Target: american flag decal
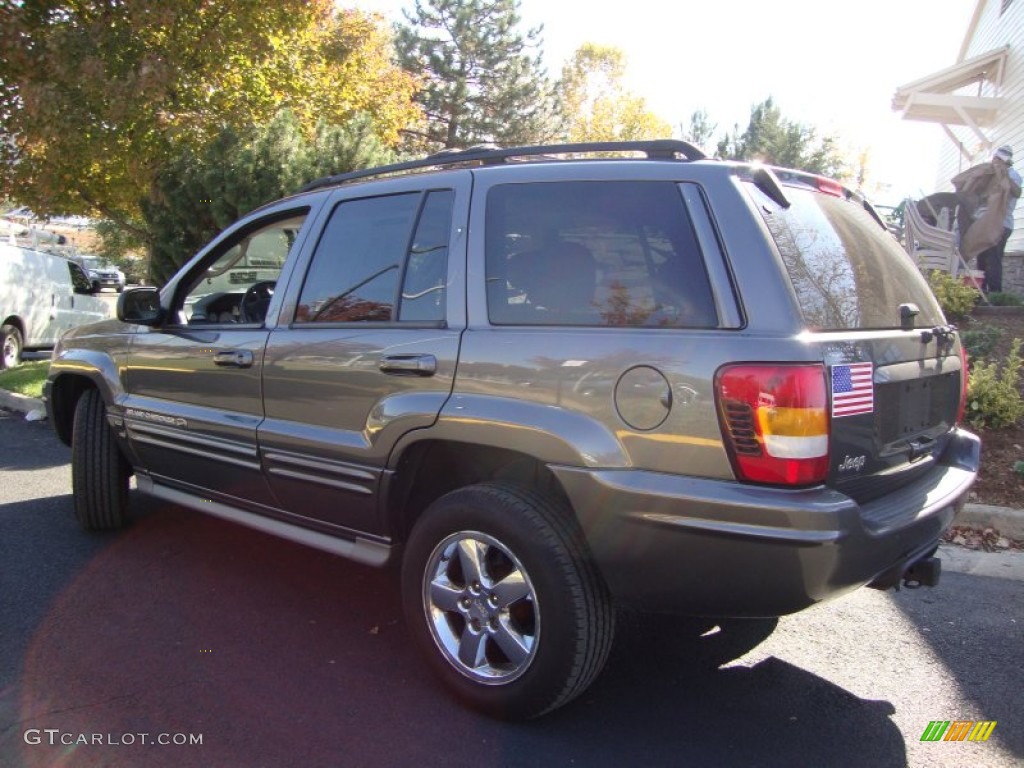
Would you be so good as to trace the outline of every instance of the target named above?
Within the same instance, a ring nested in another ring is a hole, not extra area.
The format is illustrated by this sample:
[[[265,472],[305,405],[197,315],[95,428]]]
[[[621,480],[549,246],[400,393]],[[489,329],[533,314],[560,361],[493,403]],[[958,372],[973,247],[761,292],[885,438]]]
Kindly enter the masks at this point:
[[[833,418],[873,412],[873,364],[868,362],[843,365],[833,365],[831,369],[832,413]]]

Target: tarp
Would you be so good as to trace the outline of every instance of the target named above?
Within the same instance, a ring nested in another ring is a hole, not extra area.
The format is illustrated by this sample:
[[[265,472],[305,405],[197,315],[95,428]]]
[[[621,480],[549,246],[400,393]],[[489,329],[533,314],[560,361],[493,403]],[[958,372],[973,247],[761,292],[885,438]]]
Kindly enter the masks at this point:
[[[987,162],[972,167],[954,177],[952,182],[961,205],[971,222],[961,237],[960,250],[964,258],[969,261],[1001,240],[1004,230],[1004,221],[1011,189],[1011,184],[1006,165]]]

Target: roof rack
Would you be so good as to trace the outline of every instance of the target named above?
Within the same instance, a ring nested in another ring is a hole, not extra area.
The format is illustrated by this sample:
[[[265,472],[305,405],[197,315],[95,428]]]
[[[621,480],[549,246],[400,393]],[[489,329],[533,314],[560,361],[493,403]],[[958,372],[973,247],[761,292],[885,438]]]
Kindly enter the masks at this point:
[[[478,162],[482,165],[498,165],[518,158],[537,157],[566,154],[588,154],[614,152],[643,152],[647,158],[656,160],[677,159],[678,154],[691,161],[705,159],[706,155],[696,146],[686,141],[667,139],[660,140],[611,142],[596,142],[527,146],[502,149],[491,145],[479,145],[462,150],[448,149],[431,155],[426,158],[324,177],[311,182],[299,189],[299,193],[306,192],[348,181],[406,171]]]

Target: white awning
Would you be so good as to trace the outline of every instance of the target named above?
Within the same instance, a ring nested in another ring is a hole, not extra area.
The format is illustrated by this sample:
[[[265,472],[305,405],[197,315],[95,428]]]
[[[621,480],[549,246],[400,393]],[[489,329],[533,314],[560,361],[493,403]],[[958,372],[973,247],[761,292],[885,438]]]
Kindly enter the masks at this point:
[[[1009,49],[1009,45],[964,61],[898,88],[893,98],[892,108],[902,113],[903,119],[939,123],[950,133],[948,125],[968,126],[985,146],[991,144],[982,129],[993,124],[1006,100],[997,95],[982,95],[981,83],[992,84],[987,92],[997,94],[1002,83]],[[979,84],[975,94],[957,93],[974,84]]]

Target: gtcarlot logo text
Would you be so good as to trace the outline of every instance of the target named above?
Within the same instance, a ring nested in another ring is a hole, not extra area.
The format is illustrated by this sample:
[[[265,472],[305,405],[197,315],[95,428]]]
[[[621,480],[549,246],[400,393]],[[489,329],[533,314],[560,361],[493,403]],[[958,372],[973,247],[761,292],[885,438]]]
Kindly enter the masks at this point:
[[[122,746],[145,745],[174,746],[201,746],[203,742],[203,734],[170,733],[150,733],[146,732],[132,733],[80,733],[66,732],[59,729],[27,729],[23,736],[25,743],[30,745],[69,746]]]

